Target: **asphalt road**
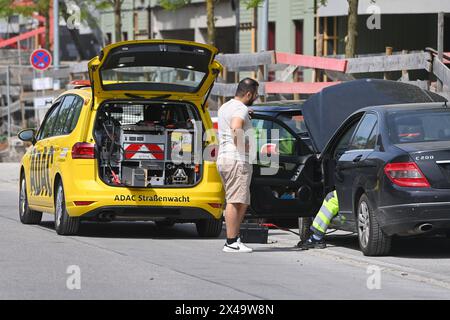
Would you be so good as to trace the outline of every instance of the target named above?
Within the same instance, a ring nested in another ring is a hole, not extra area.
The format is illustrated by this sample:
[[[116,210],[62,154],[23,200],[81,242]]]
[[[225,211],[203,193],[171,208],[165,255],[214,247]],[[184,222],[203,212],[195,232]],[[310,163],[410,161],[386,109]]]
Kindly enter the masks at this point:
[[[177,225],[171,228],[159,229],[152,223],[114,223],[104,224],[82,223],[79,236],[71,237],[58,236],[53,229],[52,215],[45,215],[42,224],[38,226],[22,225],[18,218],[18,164],[0,164],[0,299],[278,299],[450,299],[450,240],[443,238],[430,238],[399,240],[394,243],[392,256],[379,258],[364,257],[358,250],[355,236],[329,236],[329,248],[322,250],[300,251],[294,247],[298,240],[295,235],[276,230],[270,231],[269,244],[252,245],[255,251],[251,254],[226,254],[221,251],[225,239],[198,239],[194,224]],[[69,289],[67,285],[68,279],[73,281],[70,266],[74,266],[80,273],[80,289]]]

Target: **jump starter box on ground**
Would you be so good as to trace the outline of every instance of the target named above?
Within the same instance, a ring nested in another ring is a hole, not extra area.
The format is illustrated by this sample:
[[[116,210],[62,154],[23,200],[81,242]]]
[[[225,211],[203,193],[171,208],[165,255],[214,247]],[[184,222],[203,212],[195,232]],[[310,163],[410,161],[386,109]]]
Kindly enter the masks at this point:
[[[243,223],[242,225],[241,223],[240,233],[240,237],[242,242],[245,243],[254,243],[267,244],[268,240],[268,227],[262,226],[260,224],[256,223]]]

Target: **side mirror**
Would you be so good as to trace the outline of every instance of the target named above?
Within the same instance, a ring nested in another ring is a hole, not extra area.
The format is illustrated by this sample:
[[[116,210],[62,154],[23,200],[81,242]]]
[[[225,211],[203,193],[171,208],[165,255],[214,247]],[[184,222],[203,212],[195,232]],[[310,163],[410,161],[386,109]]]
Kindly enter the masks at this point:
[[[21,130],[18,134],[18,138],[23,141],[26,142],[30,142],[34,143],[35,139],[35,130],[33,129],[23,129],[25,130]]]

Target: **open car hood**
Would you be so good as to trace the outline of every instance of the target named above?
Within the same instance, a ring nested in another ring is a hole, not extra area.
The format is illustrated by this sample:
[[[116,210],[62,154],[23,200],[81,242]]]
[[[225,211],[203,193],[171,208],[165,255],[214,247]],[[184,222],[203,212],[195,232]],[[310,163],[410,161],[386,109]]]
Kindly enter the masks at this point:
[[[364,79],[362,80],[356,80],[325,88],[320,92],[312,96],[304,103],[302,108],[306,126],[308,130],[314,148],[316,152],[321,153],[336,131],[346,118],[359,109],[370,106],[410,103],[441,102],[447,101],[444,97],[410,84],[393,81],[374,79]]]
[[[218,49],[212,46],[188,41],[172,40],[138,40],[120,42],[105,47],[100,54],[89,62],[89,74],[95,96],[103,98],[117,98],[169,96],[173,99],[189,99],[193,100],[204,99],[212,87],[217,76],[223,68],[215,59]]]

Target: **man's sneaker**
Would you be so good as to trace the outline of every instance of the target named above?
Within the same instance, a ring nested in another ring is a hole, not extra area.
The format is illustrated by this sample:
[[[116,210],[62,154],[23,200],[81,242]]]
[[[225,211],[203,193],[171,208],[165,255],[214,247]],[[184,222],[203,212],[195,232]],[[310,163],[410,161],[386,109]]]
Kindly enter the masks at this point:
[[[326,244],[324,240],[323,239],[319,240],[313,239],[315,238],[311,236],[304,242],[299,242],[298,247],[299,247],[304,250],[313,249],[322,249],[326,248]]]
[[[240,241],[236,241],[235,243],[229,244],[225,243],[223,250],[224,252],[233,253],[251,253],[253,250],[242,243]]]

